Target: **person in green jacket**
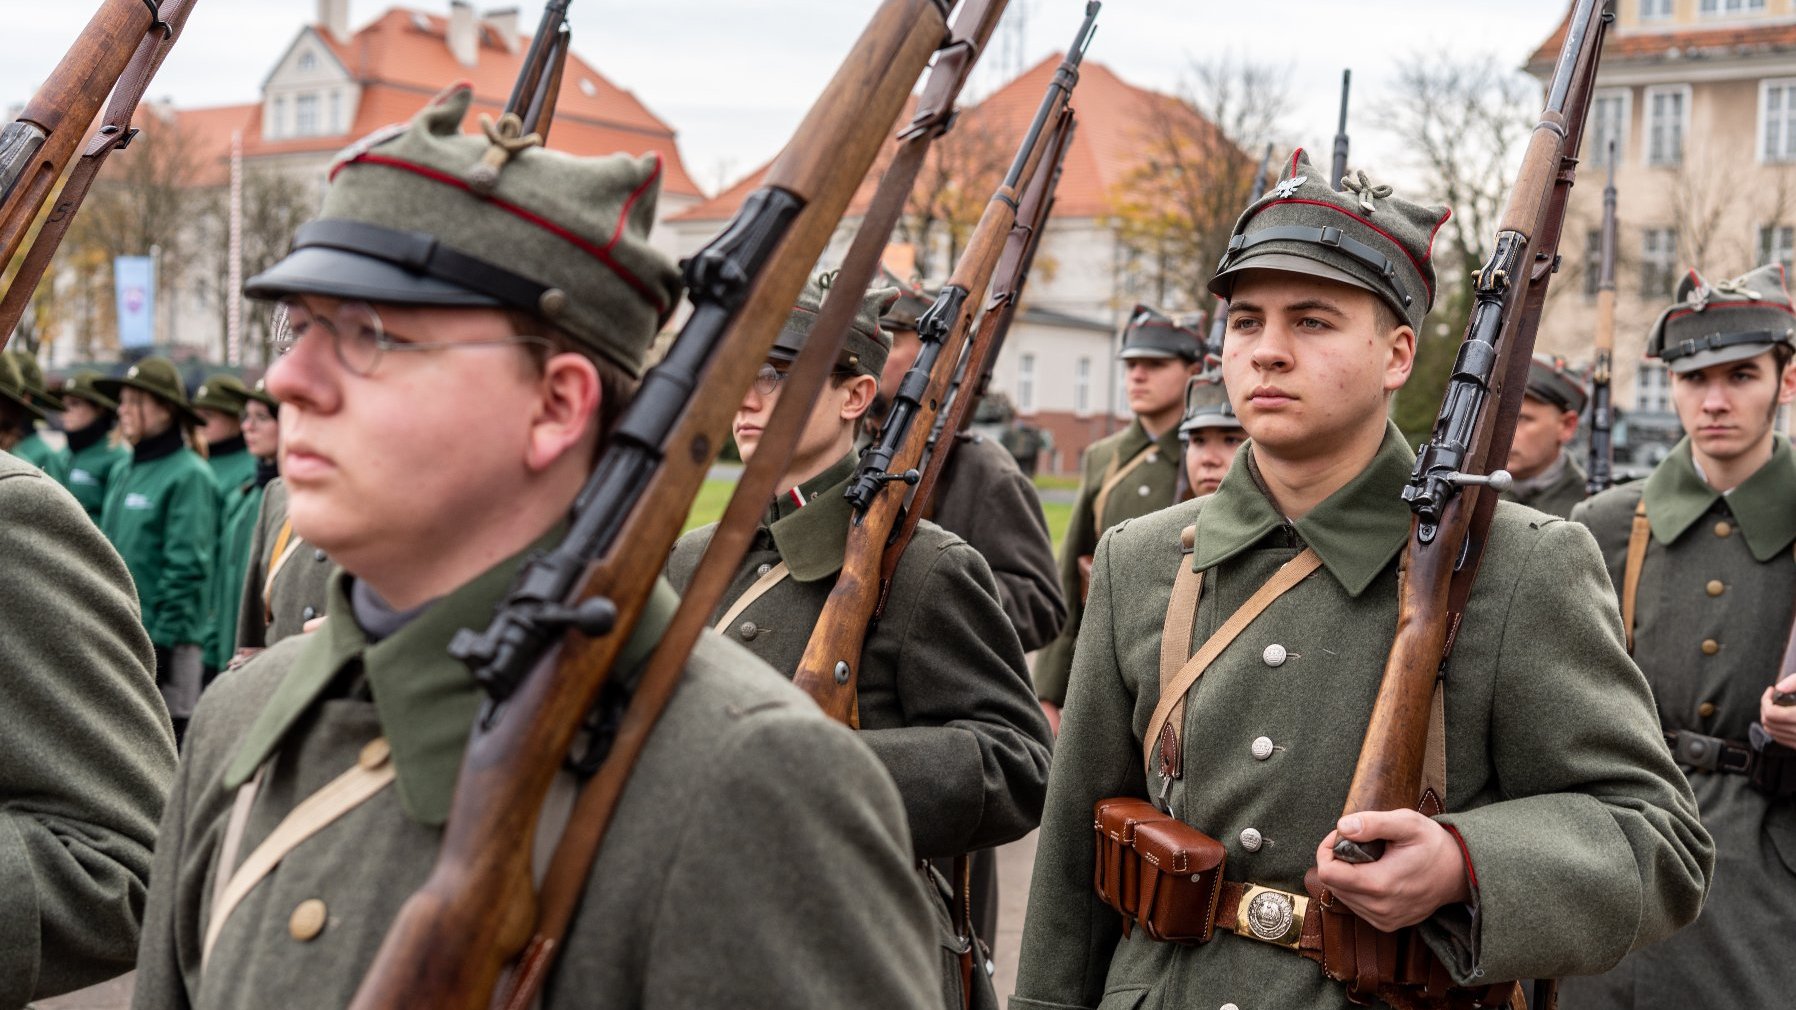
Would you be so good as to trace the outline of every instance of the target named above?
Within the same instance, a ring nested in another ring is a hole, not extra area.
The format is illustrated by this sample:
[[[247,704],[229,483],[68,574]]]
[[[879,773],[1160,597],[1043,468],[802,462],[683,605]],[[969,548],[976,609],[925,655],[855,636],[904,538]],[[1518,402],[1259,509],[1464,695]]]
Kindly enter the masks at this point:
[[[27,439],[35,437],[35,424],[45,416],[43,411],[36,403],[24,384],[16,360],[9,354],[0,356],[0,451],[8,452],[42,469],[42,465],[29,459],[18,451]]]
[[[1120,522],[1173,505],[1183,453],[1179,432],[1187,380],[1201,370],[1205,352],[1203,334],[1193,319],[1172,317],[1140,304],[1131,315],[1118,356],[1126,367],[1128,404],[1135,417],[1123,430],[1089,445],[1083,457],[1081,482],[1059,557],[1060,579],[1068,615],[1057,637],[1038,655],[1033,672],[1036,690],[1052,723],[1057,724],[1081,622],[1092,554],[1103,531]]]
[[[450,89],[402,130],[375,135],[340,158],[318,219],[300,227],[289,256],[246,284],[249,296],[281,300],[283,324],[267,388],[282,401],[283,457],[294,531],[341,563],[322,628],[283,640],[219,678],[199,703],[158,840],[133,998],[141,1010],[339,1010],[349,1004],[398,912],[430,875],[442,845],[467,741],[489,694],[447,647],[459,630],[485,630],[531,552],[560,543],[571,508],[640,380],[652,339],[680,295],[677,267],[649,241],[662,170],[658,156],[582,158],[464,132],[473,89]],[[602,1007],[824,1010],[929,1007],[937,947],[896,788],[863,743],[737,644],[702,635],[625,785],[537,1004],[543,1010]],[[616,664],[614,684],[629,683],[679,605],[673,590],[651,570],[652,593]],[[540,852],[551,852],[583,773],[564,766],[538,823]],[[344,774],[376,786],[338,816],[308,817]],[[310,832],[273,864],[258,855],[302,822]],[[497,164],[479,195],[462,180]]]
[[[1687,784],[1663,746],[1648,684],[1628,657],[1596,543],[1582,526],[1498,502],[1443,685],[1424,776],[1432,790],[1413,807],[1342,814],[1397,625],[1399,568],[1415,519],[1400,497],[1415,459],[1387,412],[1409,376],[1436,286],[1429,241],[1448,211],[1409,202],[1359,173],[1341,193],[1299,151],[1276,186],[1243,213],[1210,290],[1229,301],[1221,365],[1230,399],[1250,440],[1215,493],[1112,528],[1100,543],[1049,786],[1011,1010],[1214,1008],[1336,1010],[1370,1002],[1399,959],[1376,934],[1402,930],[1402,963],[1464,987],[1598,971],[1690,922],[1700,911],[1716,854]],[[1223,861],[1204,943],[1165,943],[1126,921],[1094,891],[1094,804],[1111,797],[1145,801],[1213,840]],[[1284,568],[1286,589],[1234,633],[1223,627]],[[1383,857],[1364,864],[1335,858],[1339,838],[1387,843]],[[1160,688],[1169,671],[1189,688],[1179,705]],[[1225,636],[1206,667],[1186,664],[1217,635]],[[1411,988],[1392,1005],[1437,1006]],[[1355,998],[1343,981],[1373,990]],[[1342,929],[1346,912],[1363,927]]]
[[[1633,656],[1652,686],[1666,745],[1687,776],[1717,850],[1716,880],[1701,915],[1693,926],[1632,955],[1601,976],[1565,981],[1561,1005],[1568,1010],[1669,1010],[1687,1007],[1771,1007],[1788,1005],[1796,988],[1796,963],[1784,943],[1796,889],[1796,742],[1796,706],[1777,704],[1772,691],[1796,692],[1796,679],[1782,666],[1796,600],[1796,453],[1775,427],[1778,410],[1796,399],[1796,317],[1781,266],[1772,263],[1731,281],[1709,283],[1693,270],[1648,334],[1646,352],[1669,369],[1673,403],[1686,435],[1646,479],[1607,490],[1580,504],[1571,517],[1592,530],[1620,601]]]
[[[1574,507],[1588,495],[1587,475],[1567,447],[1576,435],[1588,393],[1582,379],[1572,372],[1563,358],[1537,353],[1531,362],[1526,390],[1505,467],[1515,480],[1501,495],[1502,500],[1516,502],[1561,518],[1570,516]]]
[[[211,635],[208,641],[207,667],[215,673],[226,668],[235,653],[239,613],[252,546],[266,486],[278,476],[279,429],[277,415],[279,402],[266,392],[265,383],[259,380],[253,389],[247,390],[242,417],[242,431],[248,454],[257,461],[255,475],[235,487],[221,488],[221,529],[211,585]]]
[[[218,539],[218,488],[210,470],[188,441],[199,420],[190,407],[176,367],[166,359],[151,356],[131,366],[123,377],[99,379],[94,386],[120,403],[120,429],[133,454],[111,477],[102,511],[101,528],[125,560],[138,589],[146,627],[155,648],[157,679],[179,735],[191,714],[202,685],[203,646],[207,639],[207,591]]]
[[[65,485],[97,524],[100,520],[108,483],[115,468],[132,455],[117,431],[117,402],[97,389],[93,383],[103,376],[97,371],[81,371],[70,377],[60,393],[64,403],[63,421],[71,455]]]
[[[192,403],[193,410],[203,421],[198,435],[206,447],[206,459],[223,494],[238,488],[255,477],[259,458],[247,447],[242,417],[251,392],[240,379],[228,373],[216,373],[206,378],[195,391]]]
[[[47,388],[42,368],[33,354],[22,349],[10,349],[4,353],[13,360],[30,401],[39,411],[36,422],[48,422],[48,413],[63,411],[64,406],[61,400]],[[69,449],[55,446],[45,439],[36,423],[31,423],[21,441],[9,451],[43,470],[58,482],[65,482],[69,464]]]

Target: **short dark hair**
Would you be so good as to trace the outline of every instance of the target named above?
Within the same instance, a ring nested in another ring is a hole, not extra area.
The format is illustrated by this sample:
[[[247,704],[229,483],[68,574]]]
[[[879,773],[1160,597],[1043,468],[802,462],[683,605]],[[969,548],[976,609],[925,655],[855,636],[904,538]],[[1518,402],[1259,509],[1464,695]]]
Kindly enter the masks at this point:
[[[599,445],[603,446],[640,387],[640,379],[631,375],[619,365],[600,355],[556,325],[528,312],[508,310],[506,314],[514,330],[520,335],[537,336],[547,341],[549,345],[530,343],[522,345],[536,374],[541,374],[550,358],[558,354],[573,353],[582,355],[593,363],[599,377],[601,398],[598,420]]]
[[[1407,321],[1384,299],[1375,295],[1373,298],[1375,315],[1374,320],[1379,332],[1387,334],[1402,326],[1407,325]]]

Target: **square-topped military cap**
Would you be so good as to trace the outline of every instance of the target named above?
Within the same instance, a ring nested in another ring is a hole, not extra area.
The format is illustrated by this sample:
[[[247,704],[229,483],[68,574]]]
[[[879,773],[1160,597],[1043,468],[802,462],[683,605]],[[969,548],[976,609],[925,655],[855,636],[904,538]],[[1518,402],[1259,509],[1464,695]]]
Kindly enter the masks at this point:
[[[1588,394],[1584,381],[1569,365],[1563,357],[1536,352],[1531,359],[1525,394],[1567,412],[1581,413],[1587,400]]]
[[[1178,430],[1180,435],[1188,440],[1197,431],[1219,428],[1239,430],[1243,427],[1234,411],[1219,371],[1208,371],[1188,379],[1185,396],[1185,410]]]
[[[1418,332],[1435,298],[1435,273],[1431,262],[1433,241],[1450,214],[1447,208],[1417,204],[1395,196],[1391,187],[1373,183],[1364,171],[1349,174],[1340,193],[1330,188],[1327,173],[1317,171],[1300,148],[1287,162],[1279,182],[1241,215],[1208,289],[1222,298],[1230,297],[1235,281],[1243,271],[1257,269],[1283,271],[1324,278],[1367,290],[1381,299]]]
[[[1205,352],[1201,318],[1194,315],[1173,315],[1143,304],[1137,304],[1129,317],[1118,357],[1123,360],[1143,358],[1178,358],[1190,364],[1201,360]]]
[[[875,287],[864,294],[860,307],[850,323],[837,366],[849,372],[876,377],[880,375],[891,348],[891,336],[881,328],[881,317],[891,309],[899,297],[899,288]],[[811,335],[819,312],[837,275],[837,271],[826,271],[811,278],[804,287],[770,351],[770,358],[784,362],[794,361]]]
[[[1663,361],[1672,372],[1683,373],[1757,356],[1780,344],[1789,347],[1796,346],[1796,318],[1782,265],[1770,263],[1736,279],[1711,284],[1693,268],[1679,284],[1676,294],[1677,302],[1662,313],[1649,332],[1646,354]]]

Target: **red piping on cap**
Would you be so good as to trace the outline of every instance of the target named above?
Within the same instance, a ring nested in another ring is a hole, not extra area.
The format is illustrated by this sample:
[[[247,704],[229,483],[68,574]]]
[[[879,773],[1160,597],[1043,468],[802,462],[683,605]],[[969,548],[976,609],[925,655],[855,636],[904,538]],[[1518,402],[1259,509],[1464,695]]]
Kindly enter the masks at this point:
[[[1308,199],[1290,198],[1267,205],[1260,213],[1274,206],[1286,204],[1311,205],[1331,210],[1360,222],[1387,240],[1415,266],[1426,288],[1430,304],[1434,297],[1434,287],[1429,282],[1422,261],[1418,261],[1401,242],[1389,233],[1362,216],[1330,203]],[[1432,241],[1432,236],[1429,251],[1424,260],[1431,257]]]
[[[1789,305],[1761,300],[1753,301],[1733,301],[1709,302],[1703,310],[1689,309],[1675,310],[1668,314],[1665,321],[1668,323],[1677,319],[1699,314],[1707,315],[1717,310],[1756,308],[1767,308],[1796,316],[1796,310]]]
[[[624,234],[628,218],[635,202],[647,192],[649,188],[659,181],[662,170],[662,160],[657,151],[651,154],[654,165],[652,172],[629,196],[624,203],[619,213],[617,226],[611,239],[604,248],[607,253],[613,250]]]

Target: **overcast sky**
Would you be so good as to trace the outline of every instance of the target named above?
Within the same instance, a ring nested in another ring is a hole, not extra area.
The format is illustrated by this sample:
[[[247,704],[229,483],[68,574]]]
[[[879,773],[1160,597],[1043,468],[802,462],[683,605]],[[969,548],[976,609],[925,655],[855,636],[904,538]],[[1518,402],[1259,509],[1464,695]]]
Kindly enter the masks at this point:
[[[1397,140],[1379,129],[1373,114],[1400,61],[1416,53],[1492,54],[1516,66],[1553,30],[1569,4],[1561,0],[1108,0],[1090,55],[1133,83],[1169,91],[1179,87],[1192,61],[1228,55],[1289,69],[1297,104],[1285,127],[1291,138],[1326,153],[1332,146],[1341,69],[1354,69],[1354,164],[1376,166],[1397,158]],[[574,0],[570,15],[577,50],[615,83],[633,92],[676,130],[690,173],[709,190],[746,172],[776,153],[877,5],[874,0]],[[254,101],[263,78],[302,26],[316,19],[317,0],[199,0],[182,39],[151,88],[151,95],[187,107]],[[98,0],[71,0],[61,4],[0,0],[6,28],[0,68],[0,107],[28,98],[96,9]],[[1025,67],[1067,45],[1083,11],[1083,0],[1011,0],[1006,39],[990,48],[979,85],[989,90],[999,73]],[[383,0],[350,0],[350,20],[358,28],[393,5]],[[523,22],[533,27],[543,7],[541,0],[521,0]],[[449,0],[414,0],[408,7],[444,13]],[[514,6],[506,0],[489,0],[478,7]]]

